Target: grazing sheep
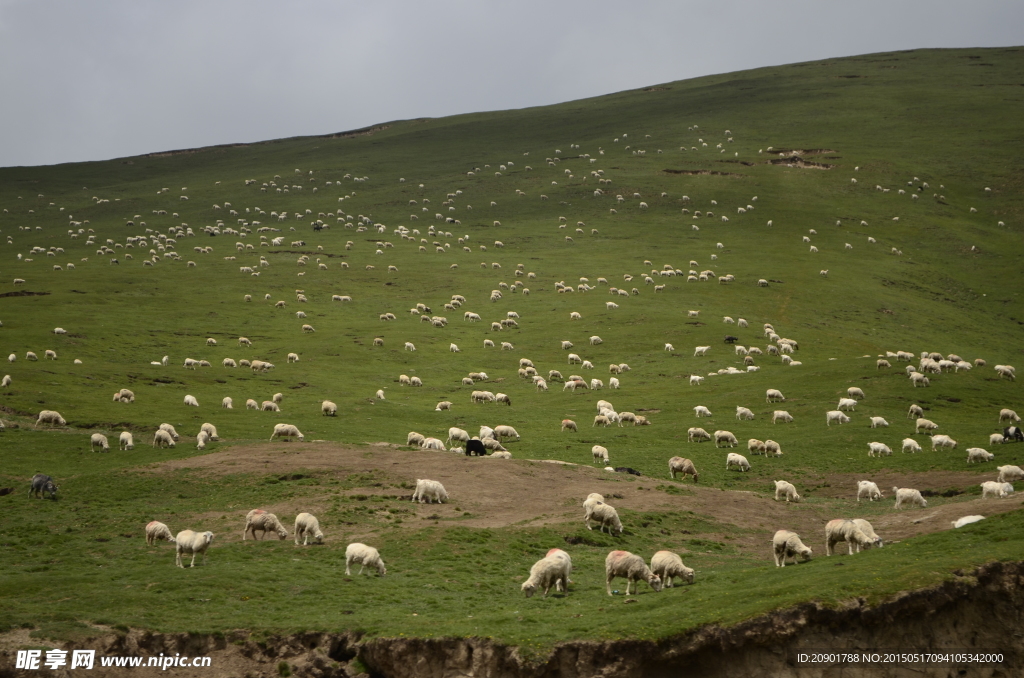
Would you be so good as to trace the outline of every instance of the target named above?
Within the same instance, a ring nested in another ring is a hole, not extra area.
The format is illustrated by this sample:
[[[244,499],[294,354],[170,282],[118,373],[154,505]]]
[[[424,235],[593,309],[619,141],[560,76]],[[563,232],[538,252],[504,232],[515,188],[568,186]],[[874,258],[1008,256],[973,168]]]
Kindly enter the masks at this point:
[[[270,401],[263,401],[260,410],[265,411],[280,412],[280,407],[276,402]]]
[[[323,416],[336,416],[337,412],[337,405],[333,402],[328,400],[322,401],[321,410]]]
[[[920,406],[916,404],[912,404],[909,409],[907,418],[913,419],[923,417],[924,412]]]
[[[754,413],[750,409],[741,406],[737,406],[735,415],[737,420],[754,420]],[[710,413],[707,415],[710,416]]]
[[[610,535],[614,530],[620,534],[623,532],[623,527],[616,510],[611,506],[602,502],[597,502],[586,507],[585,522],[588,530],[593,530],[589,523],[593,519],[599,523],[599,531],[604,531],[607,527],[607,531]]]
[[[760,454],[765,454],[767,457],[767,451],[765,442],[755,438],[748,439],[748,452],[755,455]]]
[[[177,431],[174,430],[174,427],[169,424],[160,424],[160,430],[170,432],[171,437],[177,440],[181,438]]]
[[[599,445],[594,445],[592,448],[592,453],[594,461],[603,461],[607,466],[609,462],[609,454],[607,448]]]
[[[784,423],[788,423],[793,422],[793,417],[786,411],[777,410],[773,412],[772,421],[774,425],[777,421],[781,421]]]
[[[12,379],[10,375],[5,375],[0,383],[0,387],[7,387],[11,385]]]
[[[997,481],[1001,483],[1006,482],[1012,482],[1024,479],[1024,470],[1017,466],[1013,465],[1006,465],[995,468],[998,472]]]
[[[503,438],[510,438],[514,437],[517,441],[521,438],[518,433],[513,427],[505,425],[499,425],[494,428],[494,434],[496,439],[500,440]]]
[[[436,405],[435,410],[436,411],[449,410],[450,412],[452,405],[452,401],[441,401]]]
[[[1006,483],[994,481],[987,481],[980,484],[982,491],[982,498],[984,499],[994,495],[997,498],[1004,498],[1014,491],[1011,483]]]
[[[44,357],[48,359],[55,360],[57,359],[57,355],[55,351],[51,350],[46,350],[44,354]]]
[[[450,498],[444,487],[440,482],[427,479],[417,479],[416,483],[416,487],[410,501],[422,503],[441,503]]]
[[[364,567],[375,568],[380,576],[386,576],[386,568],[377,549],[373,548],[361,543],[350,543],[346,549],[346,575],[351,576],[350,568],[352,564],[359,564],[360,568],[358,574],[362,574]]]
[[[923,429],[925,433],[926,432],[933,431],[938,428],[938,425],[931,421],[927,419],[921,418],[917,418],[915,426],[915,433],[921,433]]]
[[[98,433],[92,433],[90,440],[91,449],[94,450],[99,447],[101,451],[109,451],[109,443],[107,437]]]
[[[729,447],[734,447],[738,445],[738,442],[734,434],[728,431],[722,430],[718,430],[713,433],[716,448],[721,447],[720,443],[724,443],[724,446]]]
[[[165,430],[157,430],[155,433],[152,445],[155,447],[165,447],[174,448],[176,444],[171,433]]]
[[[707,352],[712,346],[697,346],[694,353],[694,357],[705,356]]]
[[[798,535],[794,532],[786,530],[778,530],[773,537],[773,554],[776,567],[785,567],[787,558],[793,558],[795,562],[798,557],[804,561],[810,560],[812,556],[812,549],[804,545]]]
[[[567,553],[559,549],[552,549],[545,558],[538,561],[531,567],[529,578],[521,585],[521,589],[527,598],[531,597],[538,589],[543,589],[544,598],[553,586],[560,592],[567,592],[572,566],[571,560]]]
[[[695,570],[684,565],[679,555],[673,552],[663,550],[655,553],[652,557],[650,567],[651,571],[661,579],[665,588],[673,588],[673,577],[678,577],[685,580],[692,585],[694,581]]]
[[[989,443],[990,445],[1001,444],[1004,442],[1004,436],[1000,433],[990,433]]]
[[[1011,421],[1017,423],[1021,422],[1021,419],[1014,410],[1007,409],[1001,409],[999,416],[999,422],[1000,424],[1006,421]]]
[[[648,567],[641,557],[626,551],[615,550],[610,552],[606,558],[605,566],[606,574],[606,588],[608,595],[612,595],[611,582],[617,576],[627,578],[627,585],[625,591],[625,595],[631,595],[630,590],[631,586],[636,593],[639,580],[645,580],[656,593],[662,589],[662,579]]]
[[[768,389],[766,392],[766,402],[770,403],[775,402],[785,402],[785,398],[780,390],[774,389]]]
[[[698,418],[703,417],[709,417],[713,416],[711,412],[707,407],[699,405],[693,408],[695,412],[695,414]]]
[[[187,406],[191,406],[198,407],[199,405],[197,400],[194,396],[190,395],[186,395],[184,398],[184,404]]]
[[[840,398],[837,409],[841,411],[854,411],[857,404],[857,400],[850,398]]]
[[[36,473],[32,478],[30,482],[30,488],[28,494],[29,497],[35,496],[37,498],[41,498],[45,495],[48,494],[52,500],[56,500],[56,493],[59,488],[50,476],[40,473]]]
[[[565,419],[561,421],[561,431],[570,430],[578,432],[577,424],[573,420]]]
[[[783,455],[780,445],[775,441],[769,439],[765,441],[765,452],[766,456],[773,456],[778,457]]]
[[[154,520],[147,524],[145,528],[146,538],[146,543],[150,546],[154,545],[157,540],[165,540],[172,543],[176,543],[176,540],[170,531],[167,525],[161,522]]]
[[[922,451],[921,446],[914,439],[910,438],[905,438],[902,442],[902,452],[907,453],[908,451],[911,453],[917,453]]]
[[[888,423],[883,417],[873,416],[870,419],[870,428],[887,427],[890,425]]]
[[[699,385],[704,382],[704,377],[699,375],[691,375],[689,379],[689,385]]]
[[[726,468],[727,470],[734,465],[737,466],[740,472],[746,471],[750,471],[750,465],[747,459],[743,456],[736,453],[729,452],[727,456],[727,463]]]
[[[214,537],[213,533],[209,531],[198,533],[191,530],[184,530],[179,532],[175,538],[176,546],[176,557],[175,562],[177,567],[184,568],[182,560],[182,555],[192,554],[190,567],[194,567],[195,555],[202,554],[202,564],[205,564],[205,555]]]
[[[895,505],[895,509],[900,509],[904,503],[915,504],[923,508],[927,508],[927,502],[918,490],[910,488],[901,488],[893,487],[893,492],[896,498]]]
[[[801,497],[797,492],[795,486],[787,481],[779,480],[775,480],[775,495],[774,500],[778,502],[780,495],[785,497],[787,504],[791,501],[796,502],[801,502]]]
[[[129,431],[124,431],[120,433],[119,440],[119,449],[126,451],[134,449],[133,435]]]
[[[878,359],[876,362],[876,369],[891,368],[891,365],[888,360],[882,359]]]
[[[58,426],[62,426],[66,425],[66,422],[59,412],[48,410],[41,410],[35,424],[36,429],[41,423],[52,424]]]
[[[444,442],[437,438],[426,437],[420,445],[422,449],[429,450],[437,450],[442,451],[446,450]]]
[[[939,447],[948,447],[955,449],[957,445],[957,441],[953,440],[950,436],[943,434],[931,436],[932,448],[934,452]]]
[[[295,545],[299,545],[300,538],[303,539],[303,546],[307,545],[311,536],[317,544],[323,543],[323,535],[317,518],[310,513],[304,512],[297,515],[294,523]]]
[[[842,412],[837,410],[833,410],[826,413],[826,422],[827,426],[830,426],[831,422],[835,421],[840,424],[849,423],[850,418]]]
[[[277,533],[280,540],[286,539],[288,534],[286,529],[275,515],[264,510],[256,508],[247,513],[245,528],[243,532],[243,542],[251,531],[254,540],[257,539],[256,532],[257,530],[261,532],[259,539],[262,539],[268,531],[273,531]]]
[[[852,398],[861,398],[861,399],[865,397],[863,390],[857,387],[850,387],[847,389],[848,395]]]
[[[275,425],[271,438],[268,440],[273,441],[274,437],[286,439],[297,437],[300,442],[304,441],[304,436],[295,425],[280,423]]]
[[[984,462],[991,461],[994,459],[994,455],[981,448],[968,448],[967,450],[968,454],[967,463]]]
[[[688,442],[700,442],[706,440],[711,440],[712,436],[707,431],[702,428],[696,427],[688,428]]]
[[[682,481],[688,475],[692,475],[694,482],[698,482],[698,474],[692,461],[686,458],[675,456],[668,461],[670,476],[674,480],[677,472],[683,474]]]
[[[883,496],[878,487],[877,484],[871,481],[862,480],[857,482],[857,502],[860,502],[862,496],[867,496],[870,501],[881,500]]]
[[[868,547],[873,544],[874,540],[863,532],[853,520],[839,519],[833,519],[826,524],[826,555],[831,557],[835,545],[842,540],[848,544],[848,555],[853,555],[855,543],[859,552],[861,547]]]
[[[859,519],[853,519],[853,523],[870,539],[870,543],[862,545],[861,543],[856,544],[856,552],[859,553],[862,546],[866,549],[874,547],[883,548],[883,541],[875,532],[872,525],[866,520],[857,518]]]
[[[891,456],[892,453],[890,448],[885,444],[878,442],[868,442],[869,450],[868,456],[871,457]]]
[[[246,409],[259,410],[259,404],[253,399],[248,399],[246,402]]]

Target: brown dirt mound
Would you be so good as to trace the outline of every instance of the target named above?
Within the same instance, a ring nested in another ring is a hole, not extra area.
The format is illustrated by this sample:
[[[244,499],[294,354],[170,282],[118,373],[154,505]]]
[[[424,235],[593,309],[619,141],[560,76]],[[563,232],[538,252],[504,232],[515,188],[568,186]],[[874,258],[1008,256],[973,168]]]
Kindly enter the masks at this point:
[[[722,532],[707,537],[726,541],[746,553],[768,558],[767,545],[776,529],[791,529],[816,543],[827,521],[838,516],[834,501],[821,502],[816,499],[846,498],[851,501],[841,512],[856,518],[856,478],[851,475],[828,476],[814,494],[814,500],[799,504],[772,501],[773,491],[768,483],[763,492],[725,490],[653,477],[635,477],[586,466],[519,459],[506,460],[470,457],[444,452],[412,450],[385,443],[354,446],[327,442],[238,445],[201,456],[153,464],[146,470],[158,473],[184,468],[199,469],[206,475],[249,473],[287,474],[302,471],[324,472],[341,477],[371,473],[392,483],[414,483],[418,477],[441,481],[451,496],[449,504],[415,504],[418,520],[403,522],[404,529],[415,529],[433,514],[444,520],[457,518],[460,526],[489,528],[577,523],[583,518],[582,501],[591,492],[603,493],[616,508],[634,511],[690,511],[721,526]],[[889,542],[949,528],[952,520],[971,514],[991,515],[1019,508],[1024,500],[1022,494],[1001,500],[963,499],[924,509],[892,510],[891,486],[896,485],[941,491],[951,487],[964,488],[979,483],[977,474],[937,472],[894,476],[879,473],[874,476],[885,496],[886,513],[869,517],[877,533]],[[300,497],[285,503],[261,506],[280,515],[322,509],[316,498]],[[350,489],[349,494],[411,497],[411,491],[372,485]],[[683,495],[656,490],[658,486],[685,488]],[[472,516],[464,518],[456,507]]]

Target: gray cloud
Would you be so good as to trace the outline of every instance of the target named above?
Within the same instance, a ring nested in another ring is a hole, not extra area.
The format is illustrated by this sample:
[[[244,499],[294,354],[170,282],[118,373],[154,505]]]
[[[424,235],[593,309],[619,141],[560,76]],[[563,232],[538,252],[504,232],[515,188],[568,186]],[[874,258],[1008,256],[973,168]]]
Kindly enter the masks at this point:
[[[593,1],[491,3],[477,0],[343,2],[316,0],[283,3],[260,0],[148,2],[121,0],[94,3],[0,0],[0,167],[102,159],[170,149],[342,131],[389,120],[551,104],[656,83],[777,64],[898,49],[1011,45],[1024,43],[1024,4],[1016,1],[859,1],[842,3],[783,0],[773,3],[717,0],[712,2],[652,1],[631,3]]]

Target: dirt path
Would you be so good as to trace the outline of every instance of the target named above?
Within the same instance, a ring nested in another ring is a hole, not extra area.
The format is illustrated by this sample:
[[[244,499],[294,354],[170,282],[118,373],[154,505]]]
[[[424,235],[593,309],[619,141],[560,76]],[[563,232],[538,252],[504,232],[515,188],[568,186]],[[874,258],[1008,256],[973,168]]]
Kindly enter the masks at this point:
[[[185,468],[201,470],[205,474],[326,472],[341,477],[371,472],[393,483],[414,483],[418,477],[442,481],[451,497],[449,504],[414,504],[417,517],[459,518],[458,526],[489,528],[577,523],[582,520],[581,502],[590,492],[600,492],[617,508],[635,511],[689,511],[723,525],[722,533],[706,536],[726,540],[746,553],[763,555],[775,529],[793,529],[816,544],[826,522],[834,517],[856,517],[859,511],[854,501],[857,478],[840,473],[824,478],[830,487],[816,489],[814,501],[796,504],[772,501],[771,493],[726,490],[674,482],[666,478],[634,477],[585,466],[517,459],[470,458],[450,453],[403,449],[385,442],[358,446],[324,443],[280,443],[240,445],[197,457],[153,464],[144,470],[159,473]],[[965,488],[979,482],[976,474],[945,471],[909,474],[876,474],[872,476],[886,496],[883,513],[877,503],[861,510],[887,542],[950,528],[951,521],[970,514],[992,515],[1021,507],[1024,496],[1016,495],[1004,500],[960,499],[924,509],[892,510],[891,487],[895,485],[932,489]],[[317,499],[305,498],[262,507],[283,515],[300,510],[318,511]],[[349,494],[411,496],[411,491],[388,487],[384,486],[354,487]],[[684,494],[671,494],[654,488],[672,484],[686,489]],[[425,522],[413,520],[402,523],[411,530]],[[841,511],[833,500],[850,500]]]

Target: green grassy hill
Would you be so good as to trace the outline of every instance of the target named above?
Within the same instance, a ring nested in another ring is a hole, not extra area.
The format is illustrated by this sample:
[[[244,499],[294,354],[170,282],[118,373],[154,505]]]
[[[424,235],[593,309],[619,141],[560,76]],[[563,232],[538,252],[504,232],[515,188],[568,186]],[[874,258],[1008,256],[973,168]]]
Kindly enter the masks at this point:
[[[1,499],[0,536],[7,562],[0,627],[35,626],[43,636],[84,634],[93,623],[171,631],[357,629],[380,635],[484,635],[531,648],[580,637],[659,637],[714,621],[734,621],[803,599],[872,598],[935,582],[961,566],[1019,556],[1024,531],[1019,511],[952,533],[939,518],[917,525],[890,505],[856,509],[852,478],[884,478],[897,484],[935,490],[927,511],[961,515],[1018,506],[1017,499],[980,501],[978,483],[995,478],[994,466],[1024,462],[1024,445],[988,445],[1002,407],[1024,411],[1019,384],[998,376],[992,366],[1020,364],[1024,345],[1021,271],[1024,48],[900,52],[790,65],[669,83],[550,107],[388,123],[355,133],[171,152],[95,163],[0,169],[0,350],[17,358],[3,370],[0,484],[15,491]],[[639,469],[640,479],[580,469],[580,483],[630,489],[616,504],[627,528],[620,538],[586,531],[575,514],[584,497],[546,488],[574,517],[479,526],[452,507],[474,499],[446,482],[453,503],[441,508],[404,503],[424,455],[455,455],[402,448],[405,461],[378,465],[371,442],[405,443],[409,430],[444,439],[450,425],[476,432],[480,425],[512,424],[522,436],[505,463],[517,479],[546,473],[524,459],[549,459],[592,466],[591,445],[606,445],[613,465]],[[638,596],[642,604],[607,612],[601,563],[610,547],[649,555],[669,547],[699,571],[694,587]],[[819,528],[827,518],[863,515],[903,536],[895,546],[848,557],[840,579],[824,557]],[[298,550],[289,542],[252,545],[237,538],[249,508],[272,507],[288,526],[300,507],[317,507],[328,545]],[[218,533],[205,568],[175,570],[170,547],[145,548],[141,528],[150,520]],[[567,597],[523,600],[519,588],[532,563],[556,545],[572,552],[576,585]],[[774,438],[785,454],[773,459],[751,456],[752,472],[725,471],[725,450],[686,441],[689,426],[731,430],[739,440]],[[929,375],[931,387],[914,389],[897,359],[877,370],[875,360],[899,349],[986,360],[973,370]],[[743,492],[745,518],[722,517],[709,495],[666,480],[666,461],[677,454],[694,460],[703,487]],[[765,322],[800,344],[792,367],[767,354],[755,357],[756,373],[710,374],[745,364],[723,337],[766,350]],[[775,529],[806,526],[817,557],[803,566],[775,571],[768,546]],[[516,372],[525,357],[546,377],[550,369],[604,380],[605,390],[539,391]],[[344,578],[344,544],[361,540],[379,547],[390,570],[384,579]],[[599,398],[649,418],[651,427],[591,427]],[[959,445],[936,453],[905,415],[914,402]],[[306,443],[274,443],[275,464],[248,465],[279,421],[298,425]],[[852,385],[867,393],[848,425],[825,427],[825,416]],[[806,499],[781,518],[770,494],[775,478],[793,481]],[[46,472],[62,485],[58,502],[26,500],[28,478]],[[346,462],[310,469],[301,449],[343,443]],[[208,453],[237,454],[240,473],[203,471],[200,459]],[[173,451],[148,446],[162,422],[173,423],[183,439]],[[61,411],[69,426],[34,431],[35,415],[44,408]],[[199,452],[192,441],[202,422],[215,423],[222,440]],[[221,367],[225,358],[272,361],[268,374]],[[507,393],[513,405],[470,404],[474,388]],[[108,455],[88,450],[90,433],[106,433],[114,448]],[[449,323],[437,328],[409,311],[419,302]],[[997,461],[967,466],[968,447],[986,447]],[[284,393],[280,414],[244,408]],[[901,440],[910,435],[926,449],[920,455],[900,454]],[[122,429],[135,433],[135,451],[115,450]],[[894,456],[867,458],[871,441],[886,442]],[[595,370],[569,365],[563,339]],[[634,499],[648,491],[665,500],[649,510]],[[772,426],[774,409],[786,409],[796,421]],[[609,364],[629,364],[613,391]],[[121,387],[135,391],[135,403],[111,402]],[[477,370],[490,378],[470,388],[460,379]],[[784,392],[784,405],[763,402],[769,387]],[[339,417],[320,416],[325,398],[338,403]],[[491,331],[512,310],[519,327]],[[736,421],[737,405],[753,409],[754,421]],[[422,378],[422,388],[399,385],[401,374]],[[690,272],[714,271],[707,282],[686,282]],[[185,358],[210,361],[212,367],[186,370]],[[883,416],[891,426],[871,430],[868,416]],[[579,423],[579,433],[559,431],[566,417]],[[696,404],[711,408],[711,420],[694,418]],[[445,311],[454,294],[467,303]]]

